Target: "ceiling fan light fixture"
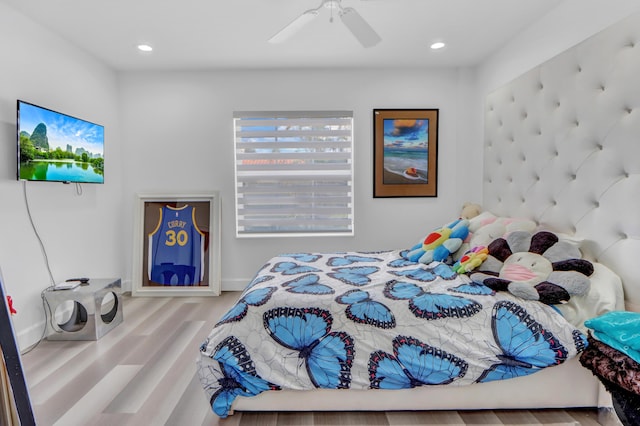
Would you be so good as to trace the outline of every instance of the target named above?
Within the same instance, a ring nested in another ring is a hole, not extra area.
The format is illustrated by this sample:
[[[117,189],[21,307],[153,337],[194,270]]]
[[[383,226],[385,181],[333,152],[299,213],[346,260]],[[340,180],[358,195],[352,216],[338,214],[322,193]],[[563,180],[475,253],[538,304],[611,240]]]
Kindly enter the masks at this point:
[[[303,27],[315,18],[323,8],[331,9],[331,17],[330,21],[333,22],[333,11],[337,10],[342,21],[349,30],[365,48],[372,47],[380,42],[381,38],[375,31],[362,17],[355,9],[349,7],[344,9],[341,4],[341,0],[323,0],[317,8],[308,10],[287,25],[269,39],[269,43],[280,43],[286,41]]]
[[[381,37],[376,32],[362,17],[355,9],[348,7],[341,10],[340,16],[344,24],[365,48],[373,47],[381,41]]]
[[[314,9],[305,12],[299,16],[269,39],[269,43],[281,43],[289,39],[303,27],[316,18],[318,14],[318,10]]]
[[[333,9],[340,9],[340,2],[337,0],[325,0],[322,4],[322,5],[324,8]]]

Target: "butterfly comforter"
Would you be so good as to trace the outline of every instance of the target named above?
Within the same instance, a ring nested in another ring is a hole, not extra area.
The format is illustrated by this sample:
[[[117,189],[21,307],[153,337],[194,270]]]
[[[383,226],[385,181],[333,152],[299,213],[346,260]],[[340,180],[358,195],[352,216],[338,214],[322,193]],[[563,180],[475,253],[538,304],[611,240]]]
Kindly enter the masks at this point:
[[[352,389],[395,389],[442,385],[466,385],[528,375],[547,367],[561,364],[586,348],[586,337],[551,307],[537,302],[518,299],[507,292],[496,292],[452,271],[449,266],[437,262],[427,265],[406,261],[398,250],[372,253],[286,254],[272,258],[258,273],[242,294],[239,300],[219,321],[201,347],[198,362],[199,377],[216,415],[226,417],[236,396],[253,396],[268,390],[305,390],[317,388]]]

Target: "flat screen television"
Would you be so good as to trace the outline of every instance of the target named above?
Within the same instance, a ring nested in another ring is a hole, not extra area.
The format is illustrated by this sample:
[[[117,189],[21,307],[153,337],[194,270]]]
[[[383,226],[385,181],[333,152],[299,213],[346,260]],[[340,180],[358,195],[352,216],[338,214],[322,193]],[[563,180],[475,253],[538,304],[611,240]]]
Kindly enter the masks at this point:
[[[104,127],[100,125],[61,113],[23,101],[17,100],[17,143],[18,161],[17,180],[75,183],[104,183]]]

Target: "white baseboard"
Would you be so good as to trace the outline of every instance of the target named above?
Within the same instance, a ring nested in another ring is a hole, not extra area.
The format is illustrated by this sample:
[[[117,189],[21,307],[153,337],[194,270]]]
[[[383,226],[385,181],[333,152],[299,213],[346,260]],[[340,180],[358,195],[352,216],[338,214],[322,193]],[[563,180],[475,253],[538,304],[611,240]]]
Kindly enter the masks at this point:
[[[41,339],[44,339],[50,333],[51,329],[47,327],[45,321],[49,321],[48,316],[44,319],[35,324],[33,324],[26,329],[16,333],[16,338],[21,352],[23,352]],[[54,321],[58,323],[65,322],[70,318],[73,313],[73,304],[67,305],[59,305],[59,309],[56,309]]]
[[[35,324],[33,324],[24,330],[16,333],[16,338],[19,348],[20,352],[23,352],[42,338],[46,337],[45,320],[42,320]],[[45,333],[43,337],[43,332]]]
[[[121,280],[121,290],[123,293],[132,291],[132,281],[130,280]]]
[[[222,279],[221,285],[222,291],[243,291],[251,281],[250,277],[249,279]]]
[[[221,279],[221,291],[243,291],[246,287],[251,281],[251,278],[239,279]],[[132,284],[131,280],[122,280],[122,292],[131,294],[132,289]]]

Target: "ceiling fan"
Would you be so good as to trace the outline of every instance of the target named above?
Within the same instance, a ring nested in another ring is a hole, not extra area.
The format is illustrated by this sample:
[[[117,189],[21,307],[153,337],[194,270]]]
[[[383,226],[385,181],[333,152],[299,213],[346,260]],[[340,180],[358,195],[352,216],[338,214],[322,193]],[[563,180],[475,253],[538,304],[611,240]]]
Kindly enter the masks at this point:
[[[280,43],[286,41],[303,27],[317,17],[322,9],[330,9],[331,13],[330,21],[333,22],[333,12],[337,11],[342,21],[358,41],[366,48],[374,46],[380,42],[381,38],[356,10],[350,7],[342,7],[341,0],[322,0],[321,4],[316,8],[307,10],[269,39],[269,43]]]

